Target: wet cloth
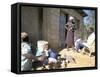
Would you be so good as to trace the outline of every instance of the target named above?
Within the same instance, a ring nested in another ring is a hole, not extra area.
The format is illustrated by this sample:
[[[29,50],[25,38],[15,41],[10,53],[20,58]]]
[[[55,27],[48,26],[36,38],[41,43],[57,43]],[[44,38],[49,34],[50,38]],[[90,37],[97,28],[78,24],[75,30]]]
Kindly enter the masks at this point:
[[[88,38],[86,43],[84,43],[82,44],[89,48],[91,45],[92,47],[92,45],[95,41],[95,33],[94,32],[90,34]]]

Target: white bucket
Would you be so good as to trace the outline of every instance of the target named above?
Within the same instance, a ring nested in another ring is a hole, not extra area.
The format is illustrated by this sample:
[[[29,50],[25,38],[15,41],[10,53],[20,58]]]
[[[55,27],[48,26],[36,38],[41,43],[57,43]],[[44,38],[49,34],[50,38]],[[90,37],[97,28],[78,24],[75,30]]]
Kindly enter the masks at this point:
[[[44,48],[44,45],[48,44],[48,42],[43,40],[39,40],[38,42],[37,40],[37,47],[38,51],[42,52]]]

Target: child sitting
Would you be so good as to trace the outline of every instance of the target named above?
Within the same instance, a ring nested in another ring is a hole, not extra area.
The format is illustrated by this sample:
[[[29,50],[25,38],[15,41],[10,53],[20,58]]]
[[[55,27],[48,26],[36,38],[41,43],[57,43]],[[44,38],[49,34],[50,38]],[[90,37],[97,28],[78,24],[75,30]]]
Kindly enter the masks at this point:
[[[47,62],[46,60],[44,64],[48,64],[49,65],[49,69],[55,69],[57,67],[55,66],[57,63],[57,59],[59,55],[55,50],[48,47],[48,44],[44,45],[44,52],[47,57]]]

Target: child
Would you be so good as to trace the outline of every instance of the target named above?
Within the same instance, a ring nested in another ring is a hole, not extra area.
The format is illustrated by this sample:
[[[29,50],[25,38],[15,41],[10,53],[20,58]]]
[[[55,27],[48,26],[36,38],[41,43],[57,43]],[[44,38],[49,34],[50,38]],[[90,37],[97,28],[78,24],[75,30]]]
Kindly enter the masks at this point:
[[[49,50],[48,45],[47,43],[44,47],[44,51],[46,55],[47,57],[48,55],[48,62],[51,63],[51,62],[56,63],[57,61],[58,54],[55,50],[50,48]]]
[[[75,48],[78,53],[79,51],[80,48],[81,50],[84,46],[82,43],[84,42],[80,39],[82,38],[80,38],[76,40],[75,43]]]
[[[45,65],[48,64],[49,65],[49,69],[55,69],[59,67],[60,67],[59,62],[57,60],[59,55],[55,50],[48,47],[48,45],[47,43],[44,47],[44,51],[46,56],[47,56],[47,61],[45,61]]]

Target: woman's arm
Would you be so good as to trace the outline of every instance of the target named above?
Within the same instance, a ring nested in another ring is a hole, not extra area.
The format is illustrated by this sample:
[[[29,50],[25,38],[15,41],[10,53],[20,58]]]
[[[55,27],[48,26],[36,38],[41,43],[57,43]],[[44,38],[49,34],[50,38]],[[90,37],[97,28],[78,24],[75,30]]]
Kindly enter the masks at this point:
[[[42,55],[40,56],[35,56],[29,53],[25,54],[22,55],[29,59],[31,59],[35,61],[36,60],[40,61],[44,61],[47,57]]]
[[[65,24],[65,29],[68,30],[68,27],[67,26],[69,25]]]
[[[29,59],[35,59],[37,58],[33,55],[29,53],[24,54],[22,55]]]

